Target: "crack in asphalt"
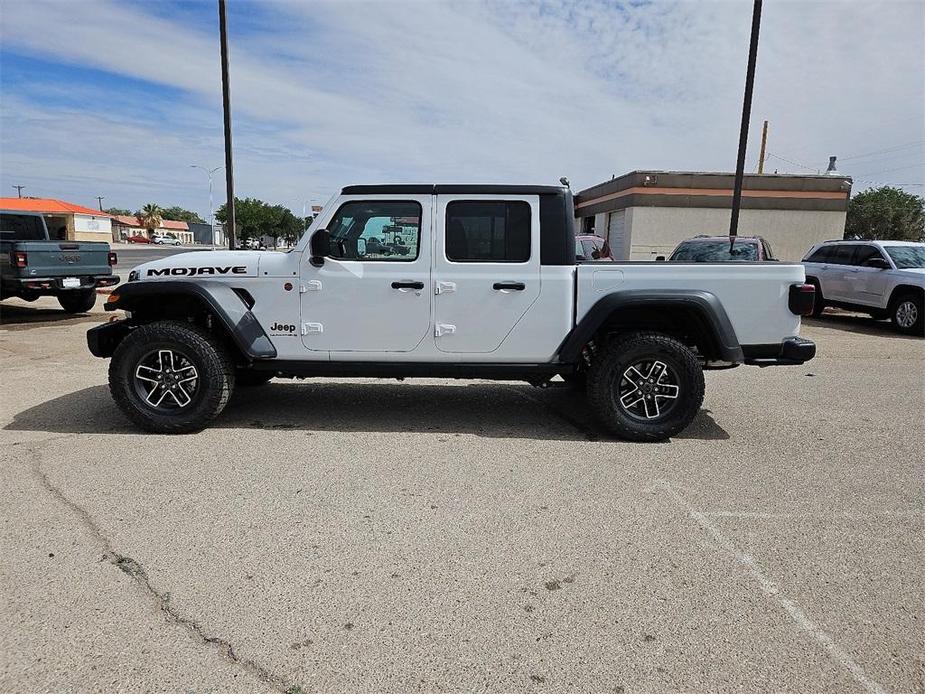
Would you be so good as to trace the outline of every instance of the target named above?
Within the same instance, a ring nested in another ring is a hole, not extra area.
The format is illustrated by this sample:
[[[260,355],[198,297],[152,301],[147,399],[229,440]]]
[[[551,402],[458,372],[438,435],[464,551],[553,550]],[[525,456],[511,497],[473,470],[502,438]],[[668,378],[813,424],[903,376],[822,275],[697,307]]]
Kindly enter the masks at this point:
[[[206,646],[216,648],[221,656],[233,664],[242,668],[266,684],[284,693],[298,691],[297,687],[254,661],[237,653],[230,642],[220,637],[210,635],[196,620],[181,614],[170,604],[168,594],[162,594],[154,588],[143,566],[131,558],[116,551],[109,539],[88,511],[65,495],[48,477],[41,468],[40,451],[54,441],[72,438],[77,435],[67,435],[42,440],[28,447],[33,461],[31,467],[33,474],[40,486],[76,515],[105,551],[102,558],[132,578],[139,587],[154,601],[157,608],[170,623],[183,627],[189,634]]]

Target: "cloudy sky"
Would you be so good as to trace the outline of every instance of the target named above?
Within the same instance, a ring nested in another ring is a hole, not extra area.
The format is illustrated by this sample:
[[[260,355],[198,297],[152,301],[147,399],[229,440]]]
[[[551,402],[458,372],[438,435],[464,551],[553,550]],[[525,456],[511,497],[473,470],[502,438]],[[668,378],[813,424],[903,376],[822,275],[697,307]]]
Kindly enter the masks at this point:
[[[307,200],[322,201],[344,184],[364,182],[555,182],[565,174],[577,190],[634,169],[725,170],[734,169],[751,11],[750,2],[625,2],[405,1],[228,0],[237,194],[284,204],[299,213]],[[97,194],[105,196],[104,205],[134,209],[150,201],[208,212],[207,176],[189,164],[215,167],[224,163],[216,1],[0,0],[0,195],[14,195],[12,184],[26,185],[25,195],[56,197],[95,206]],[[829,154],[839,155],[840,170],[856,177],[855,189],[893,182],[921,195],[925,162],[925,2],[805,2],[770,0],[764,8],[748,162],[754,171],[762,119],[770,120],[768,171],[811,172],[825,168]],[[225,199],[223,179],[216,179],[216,206]]]

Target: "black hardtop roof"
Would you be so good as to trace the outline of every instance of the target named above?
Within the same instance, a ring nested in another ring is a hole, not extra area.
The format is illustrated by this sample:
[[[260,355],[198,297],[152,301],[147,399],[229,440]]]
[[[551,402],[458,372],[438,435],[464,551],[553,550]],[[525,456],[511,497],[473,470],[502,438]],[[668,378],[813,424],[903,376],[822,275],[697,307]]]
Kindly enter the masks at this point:
[[[347,195],[406,194],[496,194],[519,195],[553,195],[566,193],[567,188],[560,186],[538,185],[486,184],[374,184],[370,185],[352,185],[344,187],[340,193]]]

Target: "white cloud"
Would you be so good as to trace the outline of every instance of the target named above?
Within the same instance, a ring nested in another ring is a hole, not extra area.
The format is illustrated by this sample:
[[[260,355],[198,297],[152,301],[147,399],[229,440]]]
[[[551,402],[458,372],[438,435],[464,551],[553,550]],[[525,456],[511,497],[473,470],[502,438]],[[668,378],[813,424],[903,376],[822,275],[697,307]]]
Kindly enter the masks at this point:
[[[553,182],[565,174],[580,188],[635,168],[727,170],[734,167],[750,18],[749,2],[618,4],[596,1],[569,4],[513,2],[354,2],[261,4],[261,11],[276,13],[277,25],[256,27],[231,45],[237,191],[299,208],[307,197],[320,197],[346,183],[368,181],[502,181]],[[0,35],[7,49],[155,83],[182,95],[176,102],[120,104],[120,94],[101,85],[88,87],[84,110],[53,103],[54,75],[37,76],[43,98],[24,88],[13,94],[3,84],[2,185],[25,181],[40,192],[65,197],[107,195],[107,203],[132,207],[150,199],[191,205],[204,212],[203,176],[188,164],[223,162],[216,35],[176,21],[148,15],[141,7],[109,3],[29,2],[3,13]],[[761,119],[771,120],[770,152],[823,168],[829,154],[849,156],[925,139],[925,6],[921,3],[780,3],[765,4],[749,160],[754,167]],[[847,171],[922,183],[923,148],[856,159]],[[906,170],[872,174],[906,164]]]

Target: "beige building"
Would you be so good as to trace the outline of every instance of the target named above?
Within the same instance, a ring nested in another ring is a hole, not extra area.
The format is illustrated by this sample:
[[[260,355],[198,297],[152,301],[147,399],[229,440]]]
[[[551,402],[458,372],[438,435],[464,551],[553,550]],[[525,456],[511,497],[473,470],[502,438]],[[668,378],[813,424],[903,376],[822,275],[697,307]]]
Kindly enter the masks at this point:
[[[133,216],[115,215],[112,222],[112,241],[123,242],[130,237],[137,236],[152,237],[139,219]],[[153,231],[154,235],[163,236],[170,236],[176,238],[184,245],[192,245],[194,241],[194,236],[186,221],[162,220],[160,226]]]
[[[64,201],[53,199],[25,197],[23,198],[0,198],[0,209],[39,213],[44,217],[50,238],[55,239],[77,241],[97,241],[108,242],[112,240],[111,216],[103,212]]]
[[[654,260],[657,255],[668,255],[680,241],[698,235],[727,235],[729,230],[734,174],[657,171],[635,171],[576,193],[575,206],[578,233],[594,233],[608,239],[614,256],[618,260]],[[783,260],[800,260],[808,249],[819,241],[842,238],[852,180],[841,176],[813,175],[745,174],[738,232],[742,236],[762,236],[767,240],[777,258]]]

